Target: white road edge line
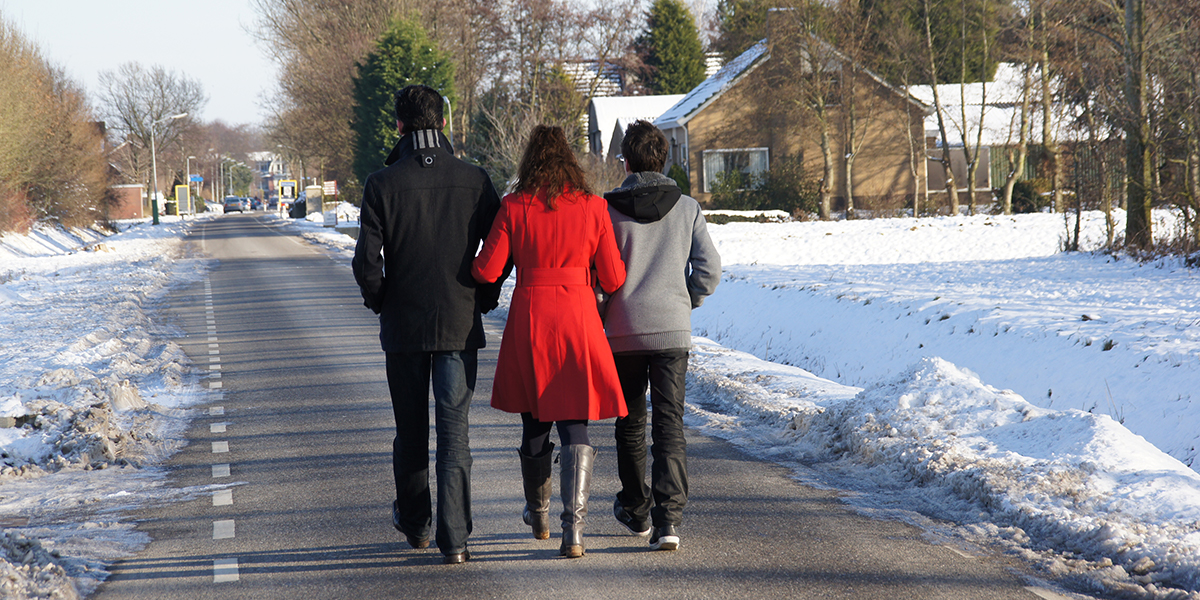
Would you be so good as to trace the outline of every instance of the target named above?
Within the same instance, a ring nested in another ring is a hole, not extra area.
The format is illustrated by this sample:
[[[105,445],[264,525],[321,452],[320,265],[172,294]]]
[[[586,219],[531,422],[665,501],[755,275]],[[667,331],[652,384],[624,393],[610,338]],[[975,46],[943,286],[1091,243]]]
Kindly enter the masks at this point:
[[[213,506],[225,506],[232,505],[233,503],[232,489],[224,489],[215,491],[212,497],[212,502]]]
[[[223,463],[221,464],[216,464],[212,465],[212,477],[217,478],[230,477],[230,465],[227,463]]]

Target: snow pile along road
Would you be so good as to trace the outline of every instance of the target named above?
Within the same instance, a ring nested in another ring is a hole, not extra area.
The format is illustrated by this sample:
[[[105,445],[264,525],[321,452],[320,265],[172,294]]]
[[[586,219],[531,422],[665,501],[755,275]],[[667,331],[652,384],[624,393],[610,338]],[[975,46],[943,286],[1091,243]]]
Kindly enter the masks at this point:
[[[6,235],[0,242],[0,328],[6,341],[0,353],[0,515],[5,530],[0,542],[0,594],[7,598],[36,597],[72,597],[87,592],[105,578],[104,564],[135,550],[147,541],[114,514],[134,500],[144,502],[163,475],[153,467],[180,447],[187,406],[199,400],[201,393],[183,350],[168,339],[173,335],[151,319],[168,287],[198,281],[204,276],[204,261],[184,257],[180,233],[186,224],[177,220],[155,227],[140,223],[124,233],[100,240],[95,232],[42,229],[29,236]]]
[[[1061,215],[709,226],[726,263],[726,280],[693,316],[697,337],[689,385],[692,424],[795,468],[802,480],[853,491],[852,502],[867,511],[910,520],[938,532],[946,520],[956,524],[946,535],[983,544],[999,542],[1071,588],[1134,598],[1200,598],[1200,476],[1187,464],[1196,457],[1196,390],[1200,388],[1200,333],[1187,323],[1200,323],[1198,275],[1167,262],[1146,266],[1100,256],[1054,253]],[[1103,240],[1100,215],[1087,215],[1083,233]],[[918,241],[905,235],[923,229],[942,231]],[[1034,403],[1014,389],[1035,389]]]

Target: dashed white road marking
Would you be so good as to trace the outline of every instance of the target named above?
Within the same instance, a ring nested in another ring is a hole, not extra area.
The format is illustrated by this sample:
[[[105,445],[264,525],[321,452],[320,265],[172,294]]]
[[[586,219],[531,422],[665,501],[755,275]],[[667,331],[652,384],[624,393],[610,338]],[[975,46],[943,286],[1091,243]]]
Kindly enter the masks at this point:
[[[213,539],[229,539],[235,537],[235,521],[231,519],[229,520],[221,520],[213,521]]]
[[[205,291],[206,325],[209,353],[209,362],[207,387],[212,390],[211,397],[218,402],[223,397],[221,377],[221,362],[215,315],[213,307],[211,281],[206,278],[204,282]],[[227,558],[213,560],[213,583],[240,582],[239,564],[237,558]],[[230,539],[235,537],[235,521],[231,519],[213,521],[212,540]],[[232,489],[223,489],[214,491],[211,502],[214,507],[229,506],[233,504]],[[230,477],[230,463],[218,463],[211,465],[213,479]],[[213,454],[229,453],[228,441],[211,441]],[[222,434],[227,432],[227,422],[210,422],[210,433]],[[225,414],[224,406],[211,406],[208,410],[209,416],[221,416]],[[202,245],[206,242],[202,231]]]
[[[213,565],[214,583],[231,582],[239,581],[238,559],[215,559]]]

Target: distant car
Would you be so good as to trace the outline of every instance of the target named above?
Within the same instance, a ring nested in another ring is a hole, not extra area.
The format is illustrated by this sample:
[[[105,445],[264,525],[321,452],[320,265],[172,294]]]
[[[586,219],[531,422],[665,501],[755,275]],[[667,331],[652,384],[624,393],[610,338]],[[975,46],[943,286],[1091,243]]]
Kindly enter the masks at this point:
[[[250,199],[250,210],[263,210],[263,204],[261,200],[257,198]]]
[[[225,198],[223,206],[225,214],[235,211],[241,213],[245,211],[246,207],[241,198],[229,196]]]

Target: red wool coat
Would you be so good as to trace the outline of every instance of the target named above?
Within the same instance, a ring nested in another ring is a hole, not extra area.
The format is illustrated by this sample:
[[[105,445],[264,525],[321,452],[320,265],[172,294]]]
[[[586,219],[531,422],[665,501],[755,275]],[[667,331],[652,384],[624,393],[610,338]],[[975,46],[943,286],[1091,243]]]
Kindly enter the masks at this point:
[[[606,202],[597,196],[570,191],[557,198],[557,210],[550,210],[540,195],[523,192],[506,196],[480,253],[473,261],[472,276],[482,284],[498,279],[511,256],[516,269],[516,284],[500,348],[492,395],[492,407],[511,413],[530,412],[540,422],[578,419],[597,420],[628,415],[614,362],[596,306],[590,271],[593,266],[601,287],[610,294],[623,284],[626,274],[616,246]]]

